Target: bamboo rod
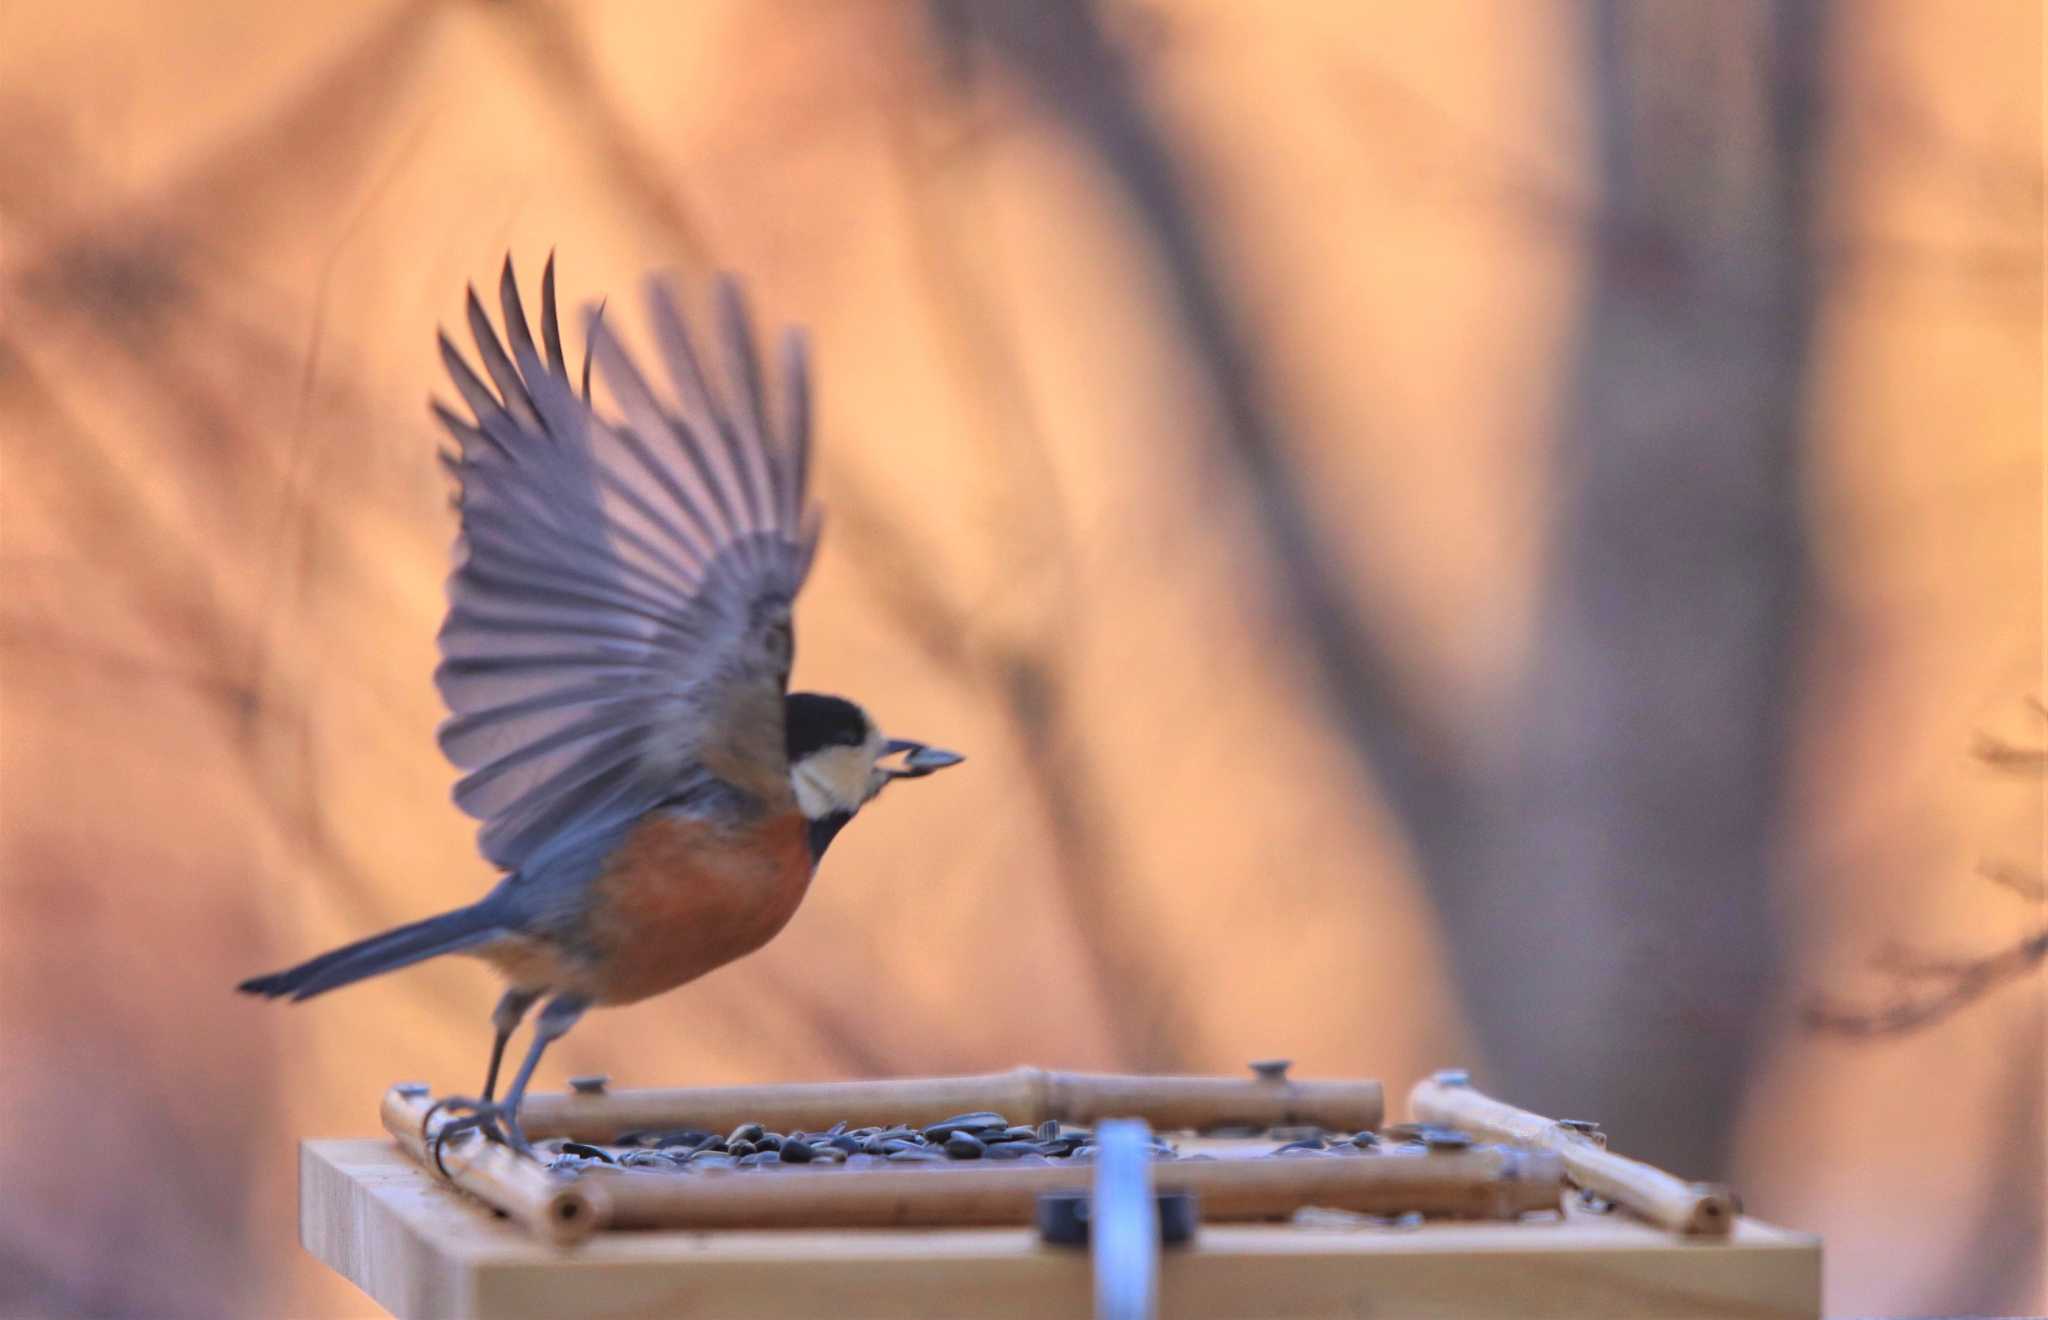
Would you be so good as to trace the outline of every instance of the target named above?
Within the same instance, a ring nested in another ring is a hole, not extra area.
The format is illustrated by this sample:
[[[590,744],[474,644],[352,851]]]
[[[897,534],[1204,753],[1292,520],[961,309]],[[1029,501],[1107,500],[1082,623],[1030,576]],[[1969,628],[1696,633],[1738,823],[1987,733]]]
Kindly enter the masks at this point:
[[[1476,1090],[1458,1073],[1442,1073],[1417,1083],[1410,1094],[1409,1109],[1414,1119],[1456,1126],[1485,1138],[1556,1152],[1574,1183],[1618,1204],[1660,1227],[1686,1234],[1724,1234],[1730,1231],[1738,1213],[1735,1195],[1725,1186],[1687,1181],[1645,1163],[1614,1154],[1591,1134],[1501,1102]]]
[[[962,1113],[992,1109],[1015,1123],[1034,1124],[1050,1119],[1086,1124],[1105,1117],[1140,1117],[1162,1132],[1240,1123],[1259,1127],[1313,1125],[1335,1132],[1377,1128],[1383,1116],[1383,1090],[1378,1081],[1298,1081],[1284,1078],[1158,1077],[1052,1072],[1032,1067],[985,1075],[749,1086],[533,1094],[521,1109],[521,1125],[530,1136],[606,1142],[626,1131],[686,1127],[722,1132],[746,1122],[760,1122],[774,1131],[822,1130],[841,1120],[852,1126],[931,1123]]]
[[[605,1186],[595,1181],[558,1176],[532,1160],[470,1130],[444,1144],[441,1161],[449,1181],[525,1225],[542,1239],[566,1246],[582,1240],[611,1220]],[[387,1131],[429,1172],[438,1172],[431,1144],[432,1131],[426,1127],[433,1106],[423,1091],[393,1086],[381,1104],[381,1117]],[[456,1116],[444,1113],[431,1116],[436,1125]]]
[[[691,1173],[587,1172],[584,1179],[603,1182],[617,1227],[681,1229],[911,1227],[1029,1224],[1040,1193],[1088,1188],[1092,1166],[1000,1166],[976,1162],[897,1169],[849,1170],[825,1166],[788,1169]],[[1429,1154],[1159,1161],[1150,1166],[1156,1190],[1193,1192],[1203,1221],[1280,1220],[1307,1205],[1389,1216],[1418,1210],[1426,1215],[1510,1219],[1528,1211],[1559,1209],[1563,1165],[1550,1153],[1492,1148]]]
[[[573,1244],[601,1227],[694,1228],[949,1226],[1031,1223],[1040,1192],[1085,1189],[1093,1175],[1090,1165],[999,1166],[980,1162],[857,1171],[829,1165],[754,1171],[710,1170],[692,1173],[589,1170],[567,1179],[472,1132],[449,1142],[442,1155],[450,1181],[556,1244]],[[1388,1216],[1408,1212],[1474,1218],[1512,1218],[1530,1210],[1558,1209],[1563,1164],[1550,1153],[1488,1148],[1423,1154],[1159,1161],[1151,1167],[1158,1190],[1196,1193],[1203,1217],[1213,1222],[1283,1218],[1307,1204]],[[432,1171],[430,1101],[422,1091],[393,1087],[382,1103],[383,1124],[415,1160]]]

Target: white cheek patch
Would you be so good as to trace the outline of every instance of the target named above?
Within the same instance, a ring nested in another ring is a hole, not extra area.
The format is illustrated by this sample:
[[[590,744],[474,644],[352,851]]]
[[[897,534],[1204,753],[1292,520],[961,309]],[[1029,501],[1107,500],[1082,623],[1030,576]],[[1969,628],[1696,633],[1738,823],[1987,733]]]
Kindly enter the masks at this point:
[[[801,812],[809,819],[818,819],[836,812],[854,812],[872,796],[874,756],[880,745],[871,740],[874,745],[832,747],[812,753],[792,768],[792,782]]]
[[[808,820],[818,820],[832,813],[833,808],[825,791],[817,781],[816,776],[808,772],[805,766],[800,765],[792,770],[792,783],[801,814]]]

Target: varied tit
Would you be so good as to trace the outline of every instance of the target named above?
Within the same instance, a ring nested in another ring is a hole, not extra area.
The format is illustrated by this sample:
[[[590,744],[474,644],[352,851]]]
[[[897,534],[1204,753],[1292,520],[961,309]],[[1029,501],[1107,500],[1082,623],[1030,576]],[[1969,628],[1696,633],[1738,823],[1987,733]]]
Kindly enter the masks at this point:
[[[440,356],[470,415],[433,404],[455,447],[442,456],[456,482],[460,529],[435,680],[451,714],[439,733],[442,749],[463,773],[454,800],[480,822],[480,850],[506,874],[480,902],[388,931],[238,986],[247,993],[300,1000],[446,953],[487,960],[509,983],[493,1015],[495,1033],[480,1099],[449,1102],[468,1112],[440,1132],[473,1125],[526,1149],[516,1114],[543,1051],[590,1007],[628,1004],[682,985],[758,948],[790,921],[828,844],[886,785],[959,763],[959,755],[884,734],[861,707],[841,697],[786,691],[793,654],[792,608],[817,546],[820,518],[809,502],[810,408],[805,340],[793,331],[782,342],[778,404],[771,417],[744,303],[732,281],[716,288],[718,372],[707,372],[670,288],[650,281],[647,306],[669,393],[664,398],[597,315],[589,315],[580,394],[564,356],[550,259],[541,283],[540,344],[535,343],[508,258],[500,285],[505,338],[499,339],[472,288],[466,309],[483,377],[443,335]],[[502,1103],[493,1099],[508,1037],[542,1000],[534,1039]],[[593,357],[619,415],[603,416],[590,402]]]

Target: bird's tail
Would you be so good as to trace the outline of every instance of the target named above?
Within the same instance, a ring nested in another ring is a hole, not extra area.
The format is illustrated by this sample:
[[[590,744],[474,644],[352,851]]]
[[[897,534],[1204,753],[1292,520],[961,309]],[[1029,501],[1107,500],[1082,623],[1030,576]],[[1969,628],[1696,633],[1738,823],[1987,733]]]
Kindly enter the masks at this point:
[[[296,1002],[442,954],[456,952],[488,942],[505,931],[502,915],[487,901],[405,925],[342,947],[285,970],[245,980],[236,987],[239,991],[269,998],[288,997]]]

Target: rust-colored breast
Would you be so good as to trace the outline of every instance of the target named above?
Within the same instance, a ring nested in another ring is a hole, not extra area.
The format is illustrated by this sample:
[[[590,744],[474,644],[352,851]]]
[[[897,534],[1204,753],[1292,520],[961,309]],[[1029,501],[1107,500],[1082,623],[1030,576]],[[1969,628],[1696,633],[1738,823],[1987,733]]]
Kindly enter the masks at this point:
[[[761,947],[789,921],[806,893],[812,871],[803,818],[794,810],[767,815],[745,826],[725,827],[680,816],[654,815],[638,824],[594,883],[585,934],[595,959],[571,984],[600,1004],[629,1003],[672,989]]]

